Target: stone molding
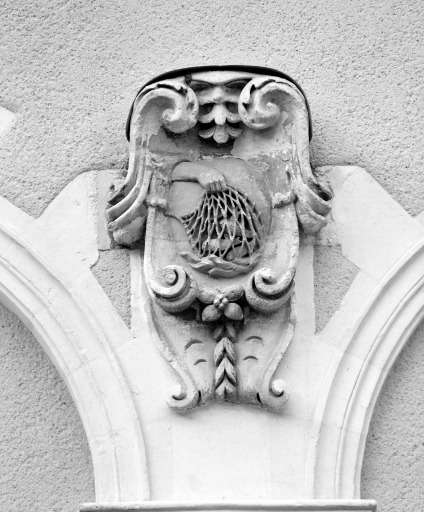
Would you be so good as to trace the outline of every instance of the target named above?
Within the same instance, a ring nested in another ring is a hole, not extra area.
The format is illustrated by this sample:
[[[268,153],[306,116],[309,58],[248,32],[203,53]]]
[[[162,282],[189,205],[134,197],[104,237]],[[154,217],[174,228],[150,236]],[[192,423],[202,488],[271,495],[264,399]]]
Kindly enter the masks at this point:
[[[170,512],[187,512],[198,511],[213,512],[217,511],[228,512],[232,511],[237,512],[347,512],[376,512],[376,503],[372,500],[305,500],[281,501],[270,501],[264,500],[257,502],[203,502],[181,503],[159,502],[145,502],[142,504],[135,504],[128,503],[120,505],[103,503],[98,503],[86,504],[81,508],[81,512],[142,512],[147,511]]]
[[[71,394],[81,417],[89,444],[93,461],[96,492],[96,499],[113,501],[145,499],[148,495],[148,482],[143,439],[138,417],[117,351],[117,345],[130,343],[132,339],[128,330],[88,268],[79,260],[78,255],[58,246],[40,221],[36,221],[12,205],[4,199],[0,199],[0,300],[23,321],[39,342],[61,375]]]
[[[83,512],[189,511],[196,510],[294,512],[376,511],[376,503],[360,499],[360,479],[364,448],[374,405],[393,363],[424,314],[424,226],[410,216],[362,169],[355,167],[327,167],[316,170],[317,182],[309,165],[307,107],[296,88],[282,80],[249,76],[238,101],[238,115],[211,97],[202,98],[212,109],[198,118],[198,97],[189,87],[174,80],[148,86],[135,103],[130,153],[132,170],[125,179],[135,187],[116,191],[115,217],[110,218],[116,241],[138,241],[143,223],[138,210],[143,205],[158,217],[166,205],[160,195],[149,197],[150,191],[158,192],[169,182],[154,178],[164,163],[137,144],[152,137],[156,148],[162,144],[155,103],[161,100],[164,127],[178,135],[198,122],[202,124],[200,136],[218,144],[237,139],[235,160],[277,152],[297,183],[296,190],[272,199],[273,209],[290,208],[307,234],[323,227],[317,236],[318,244],[340,244],[344,256],[360,270],[338,310],[319,334],[314,334],[311,259],[313,239],[305,237],[300,245],[299,268],[287,298],[296,289],[298,322],[288,351],[285,346],[279,377],[287,373],[294,382],[292,399],[283,407],[270,407],[260,418],[245,407],[251,397],[229,409],[219,403],[214,409],[179,415],[162,405],[165,391],[172,378],[154,357],[158,336],[148,311],[158,294],[141,271],[142,257],[139,250],[132,251],[132,332],[128,329],[89,269],[98,259],[98,246],[107,251],[112,246],[108,234],[96,232],[99,219],[104,231],[105,184],[99,177],[104,171],[84,173],[71,182],[36,221],[0,197],[0,300],[27,325],[59,371],[79,411],[92,454],[97,502],[81,506]],[[267,135],[262,139],[248,130],[267,129],[282,121],[280,109],[270,108],[268,99],[277,97],[292,105],[298,123],[298,162],[295,147],[283,149],[276,137],[273,148]],[[331,190],[334,196],[329,224],[324,227],[328,209],[310,191]],[[6,132],[14,118],[13,114],[0,107],[0,132]],[[188,169],[178,169],[174,183],[195,183]],[[208,129],[208,125],[225,111],[228,124]],[[243,455],[250,449],[255,463],[245,472]],[[247,437],[233,427],[250,420]],[[286,501],[258,499],[263,496],[306,499]],[[148,179],[138,170],[145,170],[139,156],[145,156]],[[225,159],[218,158],[225,184]],[[200,153],[192,157],[209,167]],[[139,120],[149,112],[147,128]],[[113,172],[105,171],[103,181],[111,180]],[[275,329],[277,343],[281,343],[282,331]],[[236,452],[232,460],[224,458],[227,451]],[[239,116],[246,128],[234,127]],[[230,501],[239,497],[251,497],[251,501]],[[187,167],[185,156],[182,161],[169,163]],[[254,207],[246,203],[253,216],[258,215]],[[148,243],[155,243],[152,229]],[[187,138],[189,149],[196,146]],[[264,467],[269,473],[261,480]],[[171,471],[165,466],[172,459]]]
[[[340,352],[333,357],[326,379],[322,386],[314,417],[315,431],[310,444],[310,462],[314,461],[314,484],[313,495],[319,497],[330,494],[335,497],[359,496],[362,464],[367,434],[373,410],[382,387],[398,355],[424,316],[424,239],[421,239],[390,269],[363,305],[350,327],[350,336],[345,340]],[[351,322],[350,311],[342,311],[340,321]],[[338,426],[335,430],[326,429],[327,424]],[[329,481],[323,474],[333,475],[333,482]],[[352,358],[358,358],[353,365]]]
[[[60,247],[48,232],[43,219],[34,220],[3,199],[0,203],[3,214],[0,219],[0,300],[21,318],[34,334],[61,374],[77,405],[92,452],[97,504],[84,506],[83,510],[127,511],[132,510],[190,510],[192,506],[204,510],[251,510],[255,508],[267,510],[337,510],[336,505],[363,508],[343,508],[339,510],[374,510],[374,503],[359,500],[359,483],[364,446],[373,407],[390,368],[412,332],[424,316],[424,230],[422,225],[410,217],[360,168],[327,168],[321,175],[327,177],[337,197],[353,196],[352,189],[359,189],[357,199],[353,198],[349,210],[363,229],[356,232],[354,223],[349,227],[349,214],[343,212],[343,200],[333,205],[333,220],[322,240],[334,229],[348,257],[360,266],[360,271],[338,311],[319,335],[309,335],[314,344],[326,344],[326,359],[322,360],[318,396],[311,421],[313,428],[307,446],[305,494],[310,501],[274,502],[275,508],[267,508],[267,502],[231,503],[179,503],[149,502],[148,468],[141,429],[141,410],[133,391],[140,389],[135,340],[88,269],[93,259],[92,243],[88,241],[73,254],[70,246]],[[373,257],[359,259],[348,249],[362,243],[371,254],[374,249],[364,236],[372,240],[379,229],[379,223],[372,222],[377,214],[371,211],[373,207],[392,227],[389,236],[380,236],[376,254],[381,253],[379,266],[370,263]],[[365,191],[372,191],[372,208],[358,217]],[[394,249],[390,247],[392,235],[400,242]],[[88,261],[82,258],[84,250],[91,255]],[[86,191],[86,183],[81,179],[79,188]],[[144,330],[149,327],[142,322],[138,328]],[[371,219],[370,225],[365,225],[367,217]],[[327,498],[341,499],[338,503]]]

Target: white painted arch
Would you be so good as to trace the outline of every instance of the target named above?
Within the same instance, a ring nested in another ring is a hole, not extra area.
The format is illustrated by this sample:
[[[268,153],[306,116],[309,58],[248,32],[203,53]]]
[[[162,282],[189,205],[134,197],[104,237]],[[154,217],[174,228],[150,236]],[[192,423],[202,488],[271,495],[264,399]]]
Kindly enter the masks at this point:
[[[409,216],[361,169],[335,168],[330,174],[335,195],[333,215],[342,245],[351,259],[361,270],[339,311],[316,338],[327,346],[317,377],[318,397],[311,420],[312,428],[306,463],[306,497],[314,499],[358,499],[363,453],[371,415],[380,390],[397,356],[424,315],[424,231],[421,225]],[[128,329],[85,264],[61,244],[35,221],[0,197],[0,300],[19,316],[34,334],[61,374],[74,399],[86,431],[93,458],[97,503],[149,503],[149,490],[145,450],[141,427],[140,402],[132,393],[141,383],[137,380],[142,369],[140,354]],[[379,243],[373,247],[366,242],[379,235]],[[375,205],[362,213],[365,220],[357,219],[365,205]],[[398,246],[392,246],[392,238],[397,240]],[[135,354],[139,359],[130,366]],[[383,230],[388,240],[381,240]],[[367,246],[368,254],[361,249]]]
[[[321,388],[313,420],[313,432],[309,444],[307,470],[310,487],[309,494],[315,498],[327,497],[351,499],[360,497],[361,472],[366,439],[374,407],[384,383],[397,357],[424,316],[424,238],[421,238],[393,265],[362,304],[355,318],[349,309],[341,311],[336,326],[346,325],[346,329],[338,332],[330,326],[325,335],[339,336],[339,343]],[[360,282],[363,276],[358,276]]]
[[[93,460],[96,494],[96,500],[116,502],[147,500],[149,492],[144,443],[140,425],[122,363],[117,355],[120,347],[133,341],[128,329],[87,267],[70,253],[57,246],[54,239],[31,218],[0,197],[0,300],[24,322],[40,343],[60,373],[74,400],[85,428]],[[56,266],[60,262],[60,272]]]

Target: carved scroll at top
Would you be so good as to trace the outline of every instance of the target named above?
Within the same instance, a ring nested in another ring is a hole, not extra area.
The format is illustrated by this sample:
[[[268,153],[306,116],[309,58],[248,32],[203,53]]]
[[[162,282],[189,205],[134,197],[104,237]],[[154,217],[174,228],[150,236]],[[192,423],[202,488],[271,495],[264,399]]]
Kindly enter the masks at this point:
[[[325,224],[331,196],[316,180],[309,165],[308,149],[310,132],[309,109],[304,94],[294,81],[281,73],[226,68],[222,70],[200,70],[167,77],[143,88],[135,100],[130,117],[130,162],[127,176],[111,190],[107,213],[111,233],[117,243],[132,247],[145,236],[145,273],[150,295],[154,299],[151,312],[163,343],[161,349],[178,375],[179,385],[171,394],[170,406],[183,410],[221,400],[254,405],[274,411],[279,411],[288,400],[289,387],[275,372],[291,340],[295,324],[294,290],[299,250],[299,228],[312,233]]]

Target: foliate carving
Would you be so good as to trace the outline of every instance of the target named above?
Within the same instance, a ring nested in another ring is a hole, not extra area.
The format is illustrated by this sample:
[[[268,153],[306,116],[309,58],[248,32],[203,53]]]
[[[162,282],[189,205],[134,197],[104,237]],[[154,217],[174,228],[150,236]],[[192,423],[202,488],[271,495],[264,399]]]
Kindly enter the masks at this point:
[[[225,143],[230,139],[236,139],[242,134],[242,128],[239,124],[241,120],[238,108],[238,103],[241,91],[246,84],[248,80],[230,80],[224,83],[209,82],[207,80],[195,80],[191,82],[191,86],[196,93],[200,107],[199,119],[199,137],[206,139],[213,139],[216,143],[221,144]]]
[[[163,344],[161,348],[180,380],[172,390],[169,404],[175,409],[186,410],[215,400],[250,404],[276,411],[283,407],[289,396],[288,385],[274,374],[291,340],[295,325],[294,288],[299,249],[299,227],[313,233],[324,224],[330,196],[315,180],[308,160],[309,120],[306,98],[291,80],[282,77],[228,70],[221,72],[201,72],[160,81],[142,89],[135,101],[130,124],[131,150],[129,171],[124,180],[112,189],[108,211],[111,232],[116,242],[132,246],[145,234],[145,273],[152,299],[152,313]]]

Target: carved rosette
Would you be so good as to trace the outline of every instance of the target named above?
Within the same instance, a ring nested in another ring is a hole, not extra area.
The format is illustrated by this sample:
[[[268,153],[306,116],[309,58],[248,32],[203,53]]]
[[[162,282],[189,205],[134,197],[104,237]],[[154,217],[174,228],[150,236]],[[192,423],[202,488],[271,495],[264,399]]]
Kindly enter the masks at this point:
[[[247,71],[230,70],[193,73],[156,82],[142,89],[134,102],[130,123],[130,165],[125,179],[112,188],[107,212],[111,234],[117,243],[133,247],[145,235],[145,274],[152,300],[151,311],[161,339],[161,350],[180,379],[171,391],[170,406],[181,411],[216,401],[243,403],[275,411],[280,411],[289,398],[289,386],[275,374],[293,335],[295,324],[294,289],[299,250],[299,227],[312,234],[325,224],[331,196],[316,181],[309,164],[309,113],[304,95],[291,79]]]

